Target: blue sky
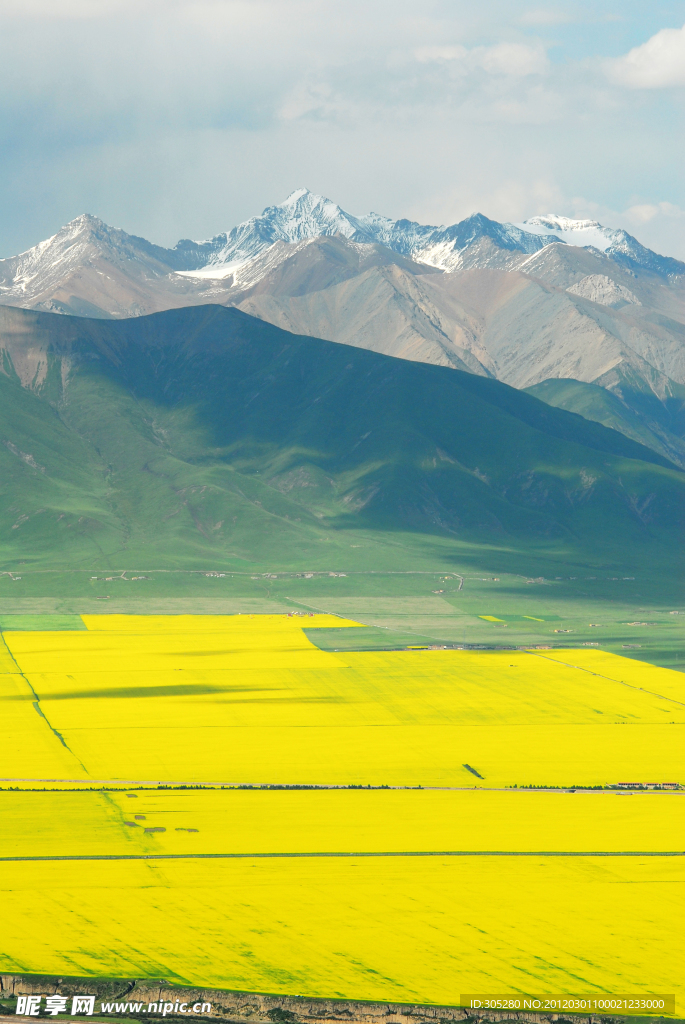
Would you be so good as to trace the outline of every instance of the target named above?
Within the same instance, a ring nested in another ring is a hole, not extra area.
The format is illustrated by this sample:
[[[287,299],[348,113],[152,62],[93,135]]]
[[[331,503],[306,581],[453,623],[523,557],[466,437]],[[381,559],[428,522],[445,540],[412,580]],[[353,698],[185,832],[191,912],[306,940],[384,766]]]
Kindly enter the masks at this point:
[[[683,112],[685,97],[685,3],[651,1],[542,2],[515,0],[184,0],[0,0],[0,255],[7,256],[31,246],[83,211],[164,245],[183,237],[203,238],[225,230],[303,185],[329,196],[353,213],[375,212],[433,223],[452,223],[477,210],[499,220],[517,220],[544,212],[591,218],[626,228],[656,250],[685,259],[685,196]]]

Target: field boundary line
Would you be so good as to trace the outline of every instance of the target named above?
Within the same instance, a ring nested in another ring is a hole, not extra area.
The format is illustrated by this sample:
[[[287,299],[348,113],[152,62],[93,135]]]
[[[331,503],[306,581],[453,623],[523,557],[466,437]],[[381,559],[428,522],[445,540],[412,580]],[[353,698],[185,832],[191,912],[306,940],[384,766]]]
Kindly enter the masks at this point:
[[[602,786],[585,785],[547,786],[542,785],[500,786],[465,785],[455,786],[395,784],[317,783],[287,783],[211,781],[207,782],[146,780],[73,779],[0,778],[0,792],[73,792],[73,789],[63,789],[68,784],[78,786],[80,791],[92,790],[97,787],[105,787],[114,791],[132,789],[182,790],[187,791],[204,789],[277,791],[338,790],[366,792],[383,790],[394,791],[438,791],[451,792],[474,791],[490,792],[563,794],[581,792],[587,794],[613,794],[628,792],[613,784]],[[40,788],[3,789],[1,783],[29,783],[34,787],[41,783],[52,783],[56,788]],[[637,791],[643,793],[680,793],[683,787],[679,786],[678,790],[653,790],[645,788]]]
[[[360,622],[360,626],[368,626],[414,637],[437,641],[440,643],[458,643],[458,641],[447,641],[443,638],[436,637],[430,634],[417,633],[410,629],[405,629],[383,625],[369,621],[364,622]],[[305,608],[310,609],[316,614],[324,614],[333,615],[339,618],[344,619],[348,617],[339,612],[320,608],[286,596],[288,600]],[[357,651],[340,650],[326,653],[339,653],[344,654],[351,653],[374,653],[373,649],[369,650]]]
[[[526,649],[524,653],[532,654],[536,656],[557,664],[562,664],[568,667],[585,672],[599,678],[603,678],[607,680],[637,691],[646,693],[676,704],[685,708],[685,703],[676,699],[657,692],[648,690],[642,687],[609,677],[585,667],[577,665],[541,654],[536,650]]]
[[[685,857],[685,851],[377,851],[356,852],[217,853],[109,854],[57,855],[9,856],[0,857],[0,862],[90,861],[130,860],[134,861],[184,859],[277,859],[403,857]]]
[[[0,642],[4,647],[9,657],[16,667],[18,673],[24,681],[30,692],[29,699],[33,698],[31,702],[34,709],[39,716],[45,723],[47,727],[85,772],[87,781],[88,772],[85,766],[78,756],[71,750],[63,736],[52,724],[42,709],[40,696],[36,691],[28,677],[22,669],[13,652],[10,648],[2,632],[0,630]]]

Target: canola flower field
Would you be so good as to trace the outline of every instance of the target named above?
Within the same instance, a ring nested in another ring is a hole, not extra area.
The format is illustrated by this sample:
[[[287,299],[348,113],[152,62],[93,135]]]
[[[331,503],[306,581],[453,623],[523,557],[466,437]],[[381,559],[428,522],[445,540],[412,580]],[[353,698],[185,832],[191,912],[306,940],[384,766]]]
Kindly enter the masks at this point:
[[[0,679],[7,738],[0,751],[0,778],[134,780],[191,783],[448,786],[596,785],[626,781],[685,782],[685,677],[680,673],[593,651],[481,652],[440,650],[354,653],[320,651],[302,629],[357,624],[328,616],[108,616],[83,616],[86,631],[6,632]]]
[[[593,650],[333,652],[319,650],[303,631],[358,625],[329,615],[137,616],[83,616],[84,630],[5,632],[0,657],[0,690],[5,728],[0,755],[0,907],[0,971],[165,978],[172,982],[274,993],[457,1005],[461,993],[676,993],[676,1011],[682,1016],[683,913],[685,908],[685,792],[543,791],[506,787],[608,785],[622,781],[684,783],[685,679],[681,674]],[[239,785],[398,787],[361,789],[239,789]],[[158,785],[213,784],[230,788],[158,789]]]
[[[2,934],[2,971],[150,978],[237,990],[358,999],[458,1005],[461,991],[516,992],[676,993],[676,1011],[682,1006],[683,861],[675,858],[439,858],[328,858],[290,859],[69,862],[3,864],[2,912],[8,923]]]

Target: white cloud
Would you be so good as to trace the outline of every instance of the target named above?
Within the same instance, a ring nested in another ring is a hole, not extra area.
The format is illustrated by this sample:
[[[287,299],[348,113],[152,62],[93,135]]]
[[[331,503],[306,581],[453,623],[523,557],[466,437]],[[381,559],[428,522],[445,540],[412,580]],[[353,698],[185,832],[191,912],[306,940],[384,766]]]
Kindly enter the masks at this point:
[[[0,0],[0,16],[9,17],[19,17],[23,19],[44,19],[49,18],[61,20],[86,18],[93,19],[135,10],[137,0],[60,0],[56,2],[52,0]]]
[[[683,219],[664,209],[661,199],[685,207],[679,140],[672,127],[679,94],[645,90],[637,104],[632,91],[607,83],[599,54],[616,53],[616,32],[595,9],[618,8],[621,0],[589,7],[586,0],[434,0],[422,5],[413,0],[177,0],[0,0],[0,256],[23,250],[85,210],[160,242],[211,235],[278,201],[303,182],[359,213],[372,208],[389,215],[451,222],[477,209],[495,218],[520,220],[534,213],[573,212],[564,198],[579,194],[601,199],[625,226],[653,248],[683,256]],[[621,24],[628,39],[647,39],[653,28],[633,34],[648,16],[626,13]],[[565,30],[564,22],[593,22],[592,31]]]
[[[567,24],[576,21],[576,16],[567,10],[548,8],[531,9],[521,14],[518,20],[520,25],[534,26],[543,25],[547,26]]]
[[[437,62],[445,62],[461,60],[467,56],[469,52],[464,46],[425,46],[416,50],[415,55],[417,60],[422,63]]]
[[[532,46],[516,43],[501,43],[496,45],[472,51],[486,72],[493,74],[500,74],[521,77],[533,74],[543,74],[548,70],[549,62],[542,46]]]
[[[425,46],[415,50],[415,57],[421,63],[459,63],[465,72],[481,69],[492,75],[502,75],[514,77],[525,77],[529,75],[545,73],[549,68],[549,62],[542,44],[530,45],[520,43],[504,42],[486,47],[475,47],[470,50],[461,45],[443,46]]]
[[[685,26],[680,29],[667,28],[658,32],[643,44],[634,48],[620,58],[607,62],[605,68],[608,77],[616,84],[634,88],[654,89],[685,85]]]
[[[634,204],[626,209],[625,214],[633,224],[645,224],[650,222],[659,217],[666,218],[681,218],[685,216],[685,212],[679,207],[673,204],[665,202],[661,202],[657,204],[649,203]]]

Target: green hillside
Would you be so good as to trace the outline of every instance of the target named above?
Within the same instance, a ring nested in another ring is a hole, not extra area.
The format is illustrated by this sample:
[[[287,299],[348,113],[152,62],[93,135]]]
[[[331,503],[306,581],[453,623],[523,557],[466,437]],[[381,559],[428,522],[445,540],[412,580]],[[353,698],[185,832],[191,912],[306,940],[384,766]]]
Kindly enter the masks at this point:
[[[284,332],[236,310],[204,305],[111,323],[6,308],[0,322],[5,374],[0,376],[1,567],[104,567],[136,564],[150,568],[214,566],[287,568],[292,566],[435,567],[460,557],[476,564],[494,553],[511,568],[533,556],[556,562],[610,560],[672,567],[685,507],[685,475],[660,456],[622,434],[546,404],[497,381]]]
[[[685,465],[685,420],[683,416],[685,389],[678,385],[673,386],[679,392],[661,403],[653,394],[623,386],[620,397],[601,386],[569,378],[547,379],[523,390],[552,406],[572,412],[620,432],[681,466]]]

